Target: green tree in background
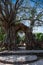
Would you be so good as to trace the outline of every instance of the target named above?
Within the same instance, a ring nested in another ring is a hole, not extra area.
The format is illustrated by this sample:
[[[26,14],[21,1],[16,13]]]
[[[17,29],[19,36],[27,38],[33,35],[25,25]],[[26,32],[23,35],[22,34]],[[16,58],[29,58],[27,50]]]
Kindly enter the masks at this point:
[[[41,41],[43,41],[43,33],[37,33],[35,34],[36,40]]]

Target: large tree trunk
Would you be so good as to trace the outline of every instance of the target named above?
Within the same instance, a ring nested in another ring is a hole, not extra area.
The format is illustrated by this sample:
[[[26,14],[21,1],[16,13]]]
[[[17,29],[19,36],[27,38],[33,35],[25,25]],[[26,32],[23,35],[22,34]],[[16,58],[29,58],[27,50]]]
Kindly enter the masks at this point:
[[[28,32],[27,30],[26,37],[27,42],[26,45],[26,49],[33,49],[35,46],[35,39],[32,32],[32,27],[31,30],[30,28]]]
[[[16,34],[14,26],[10,26],[7,32],[6,37],[4,41],[4,44],[7,49],[16,49]]]

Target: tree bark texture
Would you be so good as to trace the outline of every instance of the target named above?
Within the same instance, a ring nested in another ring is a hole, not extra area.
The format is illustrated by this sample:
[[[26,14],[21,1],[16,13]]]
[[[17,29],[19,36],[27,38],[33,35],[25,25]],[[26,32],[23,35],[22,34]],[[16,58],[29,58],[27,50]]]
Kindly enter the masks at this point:
[[[7,49],[16,49],[16,34],[14,26],[10,26],[6,34],[5,41],[4,39],[4,44]]]

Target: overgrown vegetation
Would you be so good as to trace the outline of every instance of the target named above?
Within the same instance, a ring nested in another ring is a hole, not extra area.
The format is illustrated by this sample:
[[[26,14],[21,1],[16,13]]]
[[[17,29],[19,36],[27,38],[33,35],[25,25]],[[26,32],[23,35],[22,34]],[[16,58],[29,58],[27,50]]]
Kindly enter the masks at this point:
[[[37,33],[35,34],[36,40],[41,41],[43,41],[43,33]]]

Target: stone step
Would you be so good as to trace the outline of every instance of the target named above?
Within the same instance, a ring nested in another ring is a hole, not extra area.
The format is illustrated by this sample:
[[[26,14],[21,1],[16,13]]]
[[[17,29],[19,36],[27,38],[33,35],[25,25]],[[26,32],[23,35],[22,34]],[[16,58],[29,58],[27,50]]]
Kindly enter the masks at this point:
[[[43,57],[43,50],[19,50],[15,51],[6,51],[0,52],[0,56],[7,55],[42,55]]]

